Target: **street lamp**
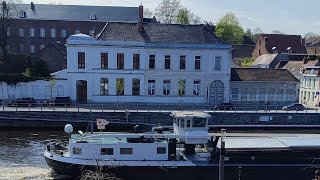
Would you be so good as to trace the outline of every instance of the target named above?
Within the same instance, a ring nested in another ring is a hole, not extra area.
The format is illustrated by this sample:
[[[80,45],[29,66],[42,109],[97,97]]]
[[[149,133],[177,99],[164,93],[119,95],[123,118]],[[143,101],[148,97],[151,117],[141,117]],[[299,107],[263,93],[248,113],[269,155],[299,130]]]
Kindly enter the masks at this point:
[[[224,165],[225,149],[225,141],[226,133],[226,129],[221,129],[221,136],[220,141],[221,145],[220,150],[219,167],[219,180],[224,180]]]

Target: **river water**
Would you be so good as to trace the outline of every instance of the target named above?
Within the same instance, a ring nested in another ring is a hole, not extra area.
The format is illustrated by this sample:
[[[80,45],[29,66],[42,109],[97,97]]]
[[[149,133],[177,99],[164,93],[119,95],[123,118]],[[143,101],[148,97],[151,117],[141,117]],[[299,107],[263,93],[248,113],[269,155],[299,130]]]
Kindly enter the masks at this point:
[[[47,165],[44,158],[43,153],[45,145],[48,141],[52,139],[67,140],[67,135],[61,131],[42,131],[38,132],[33,130],[27,131],[6,131],[0,130],[0,180],[31,180],[56,179],[64,179],[66,178],[52,173],[50,169]]]

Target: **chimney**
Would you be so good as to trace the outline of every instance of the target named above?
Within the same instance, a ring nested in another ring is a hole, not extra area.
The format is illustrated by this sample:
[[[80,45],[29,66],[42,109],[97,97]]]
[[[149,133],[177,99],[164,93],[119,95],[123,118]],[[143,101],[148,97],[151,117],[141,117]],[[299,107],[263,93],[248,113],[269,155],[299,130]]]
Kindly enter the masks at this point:
[[[305,39],[303,37],[301,40],[301,45],[304,46],[305,46]]]
[[[138,29],[140,32],[144,30],[143,23],[144,19],[143,21],[143,5],[140,5],[139,8],[139,16]]]
[[[34,12],[35,8],[34,2],[31,2],[31,8]]]

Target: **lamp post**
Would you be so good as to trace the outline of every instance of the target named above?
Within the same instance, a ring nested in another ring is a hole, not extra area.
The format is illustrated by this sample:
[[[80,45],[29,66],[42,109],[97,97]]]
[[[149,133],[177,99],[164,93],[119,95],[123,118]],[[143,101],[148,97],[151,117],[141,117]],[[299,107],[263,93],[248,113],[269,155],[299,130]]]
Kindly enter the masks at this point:
[[[219,180],[224,180],[224,165],[225,149],[225,143],[226,129],[221,129],[221,136],[220,141],[221,145],[220,150],[219,167]]]

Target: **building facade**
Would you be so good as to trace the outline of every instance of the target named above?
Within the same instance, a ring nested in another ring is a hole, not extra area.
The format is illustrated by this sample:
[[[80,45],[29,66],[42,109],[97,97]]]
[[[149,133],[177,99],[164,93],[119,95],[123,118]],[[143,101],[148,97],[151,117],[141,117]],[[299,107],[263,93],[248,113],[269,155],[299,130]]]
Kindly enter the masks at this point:
[[[35,56],[49,43],[65,44],[67,39],[70,35],[82,33],[88,34],[94,36],[101,32],[106,22],[112,21],[123,22],[138,22],[138,7],[128,7],[94,6],[64,5],[51,5],[30,3],[32,4],[19,4],[15,9],[18,11],[13,18],[9,20],[7,27],[7,34],[8,52],[12,54],[25,54]]]
[[[299,80],[293,76],[290,72],[284,69],[274,69],[252,68],[235,68],[231,69],[230,92],[230,100],[233,104],[240,105],[264,105],[268,103],[270,105],[287,105],[298,101]]]
[[[305,63],[302,73],[303,76],[301,81],[300,94],[300,103],[304,104],[305,105],[313,107],[316,106],[320,106],[320,79],[320,65],[319,60],[314,60],[316,61],[310,61]]]
[[[141,23],[108,23],[97,40],[87,35],[74,35],[69,38],[67,44],[67,62],[68,66],[67,70],[69,93],[72,100],[80,102],[119,102],[152,103],[187,103],[218,104],[229,101],[229,89],[231,54],[231,46],[222,43],[214,34],[209,27],[202,25],[180,25],[158,24],[153,23],[145,24]]]

